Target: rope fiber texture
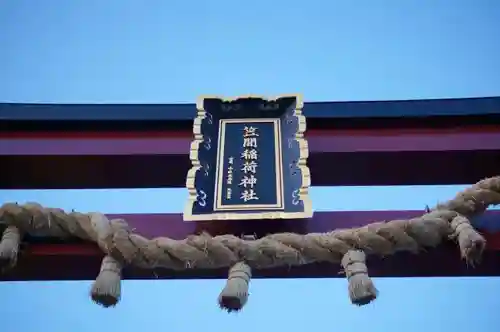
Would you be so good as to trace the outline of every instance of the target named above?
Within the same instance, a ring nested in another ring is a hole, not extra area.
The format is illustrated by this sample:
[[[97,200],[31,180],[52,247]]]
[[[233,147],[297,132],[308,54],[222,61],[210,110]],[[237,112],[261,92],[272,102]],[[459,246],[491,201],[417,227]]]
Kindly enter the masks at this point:
[[[373,223],[359,228],[334,230],[330,232],[305,234],[285,233],[272,234],[258,239],[241,238],[233,235],[224,235],[212,237],[208,234],[192,235],[183,240],[175,240],[165,237],[149,239],[133,232],[122,218],[110,220],[101,213],[68,213],[58,208],[45,208],[35,203],[19,204],[7,203],[0,207],[0,222],[8,224],[0,243],[0,266],[15,266],[22,234],[56,237],[64,239],[77,238],[97,243],[105,254],[99,274],[91,290],[91,299],[105,307],[114,306],[119,301],[121,272],[123,267],[129,265],[147,269],[166,268],[175,270],[190,269],[230,268],[227,283],[219,298],[219,305],[229,311],[238,311],[246,304],[252,268],[265,268],[300,265],[317,262],[327,262],[342,265],[347,276],[351,301],[358,305],[367,304],[376,298],[377,291],[369,277],[365,259],[367,255],[388,256],[400,251],[418,252],[423,249],[436,246],[446,239],[458,241],[462,258],[470,265],[478,263],[486,244],[484,239],[471,225],[470,218],[485,211],[489,205],[500,204],[500,176],[482,180],[461,192],[448,202],[439,204],[418,218]]]

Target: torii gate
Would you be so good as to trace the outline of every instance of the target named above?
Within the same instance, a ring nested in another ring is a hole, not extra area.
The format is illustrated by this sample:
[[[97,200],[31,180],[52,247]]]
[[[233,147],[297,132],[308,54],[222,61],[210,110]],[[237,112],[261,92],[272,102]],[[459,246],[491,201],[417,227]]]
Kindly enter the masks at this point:
[[[316,212],[311,218],[305,206],[301,217],[270,216],[279,220],[216,217],[200,222],[184,221],[183,214],[83,214],[30,204],[1,201],[0,224],[3,237],[0,244],[1,280],[84,280],[97,278],[91,297],[104,306],[116,305],[120,295],[120,279],[225,278],[231,268],[227,286],[221,294],[220,305],[230,311],[241,309],[246,300],[249,277],[340,277],[339,271],[346,271],[352,303],[362,305],[374,299],[377,292],[368,276],[374,277],[451,276],[500,276],[500,211],[489,211],[479,216],[487,205],[500,203],[500,165],[500,97],[484,98],[400,101],[303,103],[295,98],[293,116],[307,118],[308,158],[296,159],[302,175],[301,198],[305,199],[310,180],[313,186],[465,184],[484,180],[463,193],[429,210],[407,211],[346,211]],[[198,105],[114,105],[0,104],[0,163],[2,170],[0,189],[52,189],[185,187],[187,171],[198,165],[198,150],[193,148],[193,118],[197,144],[207,143],[202,128],[207,118],[203,103]],[[249,97],[230,101],[219,99],[221,107],[231,112]],[[188,177],[188,188],[192,194],[192,204],[200,194]],[[302,140],[303,128],[297,123],[297,142]],[[259,111],[274,112],[272,102]],[[305,159],[311,175],[307,179]],[[186,212],[184,219],[196,219]],[[154,242],[145,239],[162,237]]]

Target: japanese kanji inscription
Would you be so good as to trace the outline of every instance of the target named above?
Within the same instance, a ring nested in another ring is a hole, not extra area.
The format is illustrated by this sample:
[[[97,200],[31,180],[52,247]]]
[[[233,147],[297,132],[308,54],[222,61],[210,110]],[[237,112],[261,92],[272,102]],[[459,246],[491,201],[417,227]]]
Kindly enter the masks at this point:
[[[307,218],[312,216],[312,208],[308,193],[310,182],[310,173],[306,164],[308,153],[307,143],[304,138],[305,118],[302,114],[303,101],[299,95],[287,95],[270,99],[254,96],[227,99],[209,96],[200,98],[197,104],[197,117],[194,121],[194,140],[191,145],[190,157],[193,165],[187,176],[186,184],[189,194],[184,216],[186,220],[245,219]]]

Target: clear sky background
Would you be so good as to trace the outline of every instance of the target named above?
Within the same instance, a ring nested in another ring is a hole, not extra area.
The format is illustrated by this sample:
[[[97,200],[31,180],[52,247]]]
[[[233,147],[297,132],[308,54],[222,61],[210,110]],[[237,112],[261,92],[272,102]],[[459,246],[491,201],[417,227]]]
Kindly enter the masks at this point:
[[[0,101],[21,102],[158,103],[191,102],[200,94],[214,93],[231,96],[250,93],[269,94],[301,92],[308,101],[406,99],[483,96],[500,95],[500,2],[496,0],[458,0],[262,1],[242,2],[222,0],[204,1],[112,0],[4,0],[0,2]],[[87,296],[90,282],[52,283],[0,283],[0,304],[3,332],[70,331],[74,332],[155,330],[224,332],[277,331],[301,332],[305,330],[354,331],[365,330],[385,332],[499,331],[500,279],[444,279],[375,279],[381,294],[377,301],[363,308],[354,307],[348,301],[345,280],[258,280],[252,282],[250,300],[244,312],[230,316],[216,308],[216,298],[225,281],[173,281],[123,282],[123,301],[114,309],[103,309],[91,303]],[[406,194],[394,194],[394,189],[377,187],[381,199],[364,202],[358,209],[401,209],[413,204],[409,200],[432,205],[438,200],[449,198],[447,188],[405,188]],[[139,193],[108,193],[108,199],[90,192],[82,194],[79,208],[106,207],[110,210],[127,210],[143,196]],[[17,200],[21,197],[34,197],[61,207],[69,205],[68,192],[2,192],[0,202]],[[147,207],[153,210],[180,193],[172,191],[149,194]],[[314,206],[321,208],[329,203],[319,193]],[[339,188],[315,189],[339,193]],[[117,199],[121,195],[127,196],[129,200]]]

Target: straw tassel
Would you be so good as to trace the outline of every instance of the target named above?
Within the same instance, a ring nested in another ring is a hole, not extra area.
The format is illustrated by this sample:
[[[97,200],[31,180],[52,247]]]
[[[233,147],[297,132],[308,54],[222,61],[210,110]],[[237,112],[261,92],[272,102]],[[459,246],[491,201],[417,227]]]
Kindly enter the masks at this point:
[[[102,262],[100,272],[93,285],[91,291],[91,297],[93,301],[107,308],[108,307],[114,306],[119,302],[121,294],[121,276],[122,264],[110,256],[105,256]]]
[[[0,267],[4,268],[7,267],[12,267],[16,265],[19,249],[21,236],[18,228],[11,225],[6,228],[2,236],[0,243]]]
[[[343,257],[341,263],[348,279],[349,286],[348,284],[349,295],[352,303],[361,306],[369,303],[376,299],[378,292],[368,274],[366,263],[366,256],[363,251],[355,250],[349,250]]]
[[[251,277],[251,270],[250,266],[243,262],[238,262],[230,269],[226,284],[219,296],[218,300],[220,308],[229,311],[227,312],[239,311],[243,308],[247,301],[248,295],[249,284]]]
[[[452,237],[458,242],[462,258],[465,259],[466,263],[471,266],[475,266],[475,264],[480,262],[481,257],[486,245],[486,241],[484,237],[477,232],[472,226],[469,219],[464,216],[460,215],[452,219],[451,226],[453,232]]]

